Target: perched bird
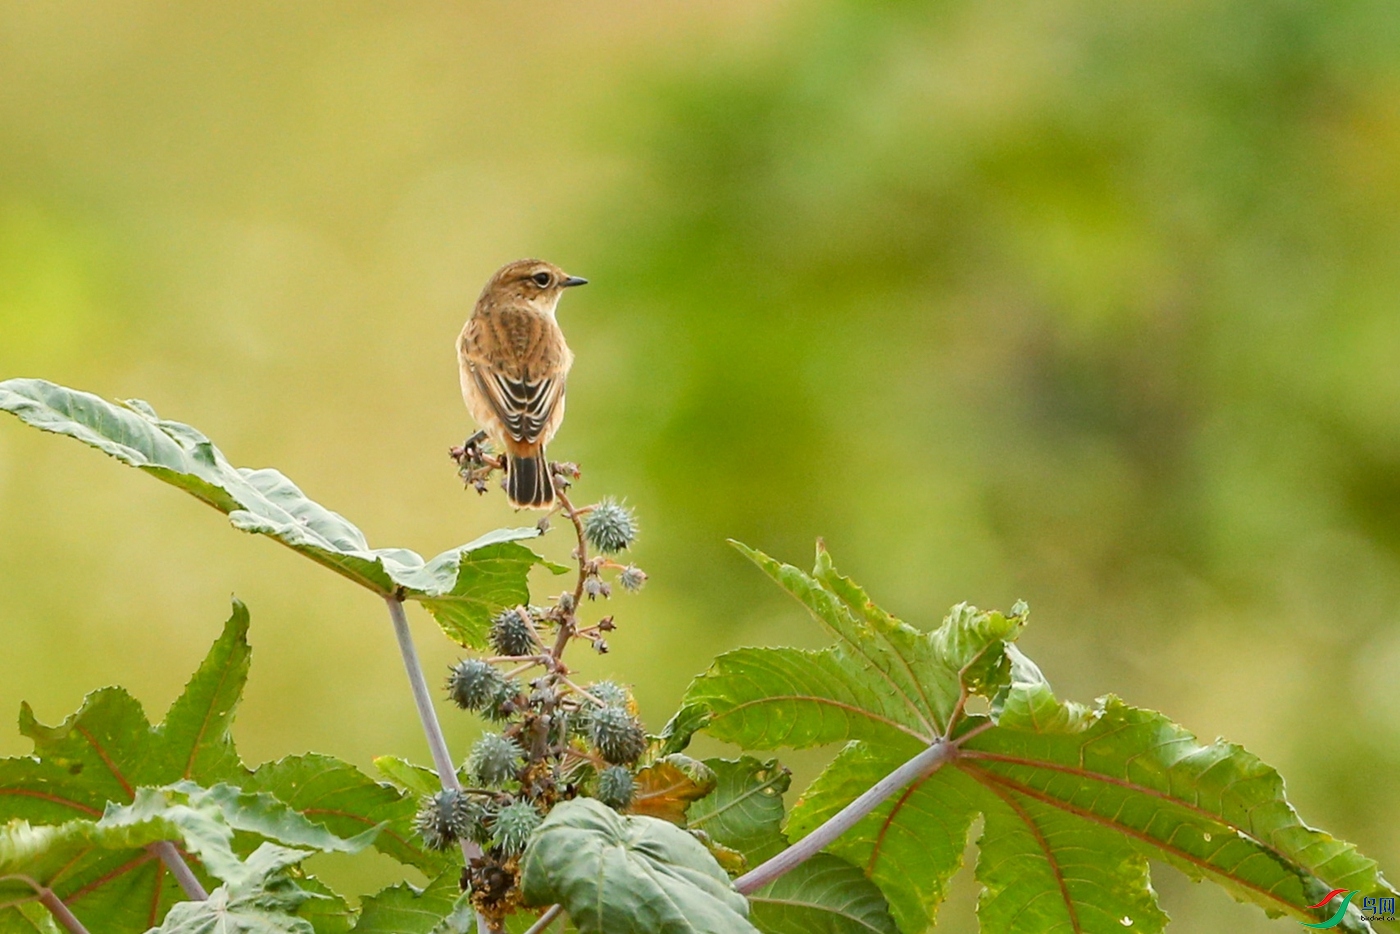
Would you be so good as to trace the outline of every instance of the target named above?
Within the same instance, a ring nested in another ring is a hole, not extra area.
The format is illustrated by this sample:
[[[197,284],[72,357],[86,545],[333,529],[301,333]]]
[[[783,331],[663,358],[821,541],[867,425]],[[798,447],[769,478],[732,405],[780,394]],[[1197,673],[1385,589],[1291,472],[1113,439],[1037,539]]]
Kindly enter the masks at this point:
[[[532,258],[509,263],[494,274],[482,291],[457,343],[462,393],[470,414],[506,457],[506,488],[509,501],[518,508],[545,508],[552,505],[555,493],[544,449],[561,424],[565,410],[565,383],[573,358],[554,315],[564,289],[585,284],[587,280],[569,275],[553,264]]]

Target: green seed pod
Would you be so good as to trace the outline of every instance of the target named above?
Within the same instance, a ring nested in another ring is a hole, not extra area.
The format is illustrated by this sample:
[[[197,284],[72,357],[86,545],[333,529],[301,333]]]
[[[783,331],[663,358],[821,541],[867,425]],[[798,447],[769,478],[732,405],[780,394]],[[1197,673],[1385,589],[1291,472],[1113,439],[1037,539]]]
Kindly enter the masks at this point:
[[[484,707],[481,712],[491,720],[499,722],[507,720],[516,712],[513,707],[507,708],[522,692],[522,685],[516,678],[503,680],[491,699]]]
[[[482,736],[473,746],[468,761],[468,770],[482,785],[497,786],[515,778],[523,762],[523,750],[515,741],[499,734],[489,733]]]
[[[464,710],[480,710],[487,706],[500,691],[505,681],[503,675],[494,666],[480,659],[470,658],[458,662],[452,669],[446,686],[453,702]]]
[[[535,806],[528,801],[520,800],[502,808],[496,814],[492,829],[491,848],[500,850],[504,855],[516,855],[524,851],[533,832],[542,823],[542,819]]]
[[[606,706],[622,707],[630,710],[634,704],[631,692],[624,686],[612,681],[604,681],[593,682],[586,687],[587,692]]]
[[[434,850],[446,850],[460,839],[476,839],[482,834],[481,821],[486,812],[481,804],[458,790],[444,790],[423,799],[414,821],[415,829],[428,848]]]
[[[508,609],[496,616],[492,623],[489,635],[490,644],[497,654],[515,656],[538,654],[540,648],[530,627],[516,610]]]
[[[645,732],[638,720],[622,707],[606,706],[592,711],[590,718],[590,738],[594,747],[607,762],[617,765],[629,764],[636,761],[646,749],[647,741]]]
[[[610,766],[599,773],[597,798],[604,804],[617,810],[622,810],[631,804],[635,789],[635,783],[629,770],[621,766]]]
[[[598,502],[584,517],[583,524],[586,538],[598,551],[608,554],[626,550],[636,539],[639,532],[633,511],[610,498]]]

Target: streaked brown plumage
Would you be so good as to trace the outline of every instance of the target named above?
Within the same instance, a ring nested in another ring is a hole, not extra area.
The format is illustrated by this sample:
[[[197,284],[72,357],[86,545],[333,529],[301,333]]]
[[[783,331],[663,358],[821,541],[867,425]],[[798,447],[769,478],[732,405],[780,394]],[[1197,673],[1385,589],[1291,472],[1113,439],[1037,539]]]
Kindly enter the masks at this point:
[[[462,393],[469,412],[496,445],[505,452],[507,462],[506,481],[508,498],[517,508],[548,508],[554,501],[554,489],[544,450],[562,422],[565,410],[565,381],[574,359],[554,316],[563,289],[587,283],[542,260],[526,259],[510,263],[498,270],[485,286],[457,342]]]

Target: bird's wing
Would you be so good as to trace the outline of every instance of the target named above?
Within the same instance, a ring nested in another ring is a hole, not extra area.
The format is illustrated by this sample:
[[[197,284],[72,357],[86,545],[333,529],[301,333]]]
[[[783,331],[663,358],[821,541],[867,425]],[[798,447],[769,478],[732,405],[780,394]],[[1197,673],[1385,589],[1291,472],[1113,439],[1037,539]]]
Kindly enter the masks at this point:
[[[537,442],[551,421],[553,414],[563,398],[565,384],[562,375],[545,377],[534,380],[514,379],[475,364],[470,364],[471,373],[476,385],[506,430],[515,441],[530,444]]]

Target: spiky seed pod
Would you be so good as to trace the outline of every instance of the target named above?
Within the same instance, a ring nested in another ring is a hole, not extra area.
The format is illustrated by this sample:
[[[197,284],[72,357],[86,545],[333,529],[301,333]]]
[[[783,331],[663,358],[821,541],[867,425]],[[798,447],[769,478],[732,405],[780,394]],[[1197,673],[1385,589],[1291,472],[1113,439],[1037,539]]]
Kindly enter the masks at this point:
[[[507,720],[516,713],[515,704],[516,698],[521,694],[523,689],[519,679],[504,679],[491,699],[483,708],[481,712],[491,720],[498,722]]]
[[[489,635],[489,641],[495,652],[500,655],[516,656],[529,655],[538,653],[539,647],[532,629],[515,609],[507,609],[493,619]]]
[[[646,749],[647,741],[645,731],[637,719],[624,708],[616,706],[606,706],[592,711],[590,718],[590,738],[594,747],[607,762],[617,765],[634,763]]]
[[[595,576],[591,576],[586,579],[584,588],[585,593],[589,600],[594,600],[600,596],[607,600],[611,595],[611,588],[608,583]]]
[[[531,835],[543,820],[535,806],[528,801],[520,800],[501,808],[496,814],[492,828],[491,847],[499,850],[506,855],[516,855],[524,851]]]
[[[634,715],[637,711],[637,705],[630,690],[623,685],[611,680],[603,680],[590,683],[584,689],[588,696],[580,698],[580,706],[570,718],[568,726],[571,734],[587,737],[590,735],[592,713],[601,707],[619,707]]]
[[[632,510],[610,498],[606,498],[597,504],[584,516],[583,523],[585,535],[590,544],[600,552],[610,554],[625,550],[635,541],[638,535],[638,526]]]
[[[486,812],[482,805],[459,790],[444,790],[423,799],[414,821],[415,829],[428,848],[434,850],[445,850],[460,839],[476,839],[482,834],[481,821]]]
[[[570,592],[564,592],[559,595],[557,602],[558,608],[565,613],[573,611],[575,607],[574,595]]]
[[[621,766],[610,766],[599,773],[597,798],[604,804],[617,810],[622,810],[631,804],[635,789],[635,783],[629,770]]]
[[[480,710],[488,705],[499,692],[505,682],[504,676],[492,665],[480,659],[470,658],[459,661],[451,670],[447,685],[450,698],[460,707],[467,710]]]
[[[523,762],[523,750],[515,741],[500,734],[489,733],[482,736],[474,745],[468,759],[469,772],[482,784],[488,786],[497,786],[514,779]]]
[[[457,839],[452,827],[452,797],[460,793],[445,790],[436,795],[423,798],[414,820],[415,830],[428,849],[438,851],[444,850],[451,846]]]
[[[586,725],[580,713],[565,709],[561,709],[553,716],[549,740],[552,745],[570,744],[574,738],[586,738],[587,734]]]
[[[494,803],[489,797],[463,794],[463,805],[459,807],[455,828],[459,838],[483,843],[490,837],[486,825],[496,809]]]
[[[624,686],[613,681],[605,680],[591,683],[586,687],[587,692],[605,706],[625,707],[629,712],[635,712],[635,703],[631,691]]]

